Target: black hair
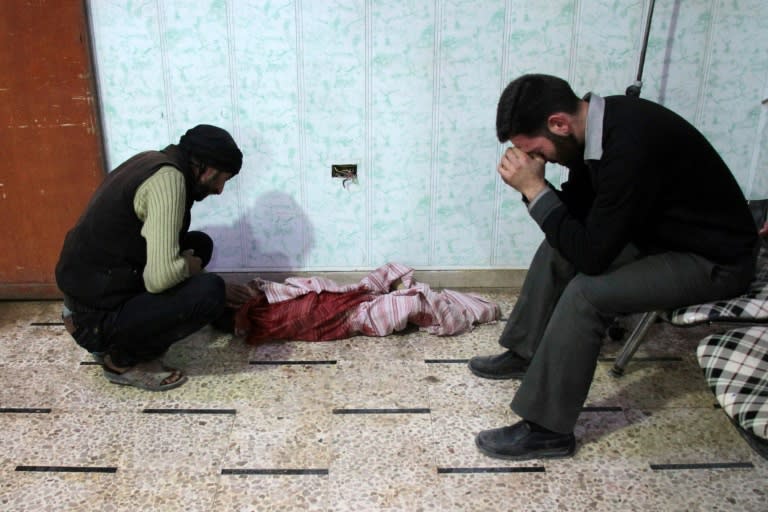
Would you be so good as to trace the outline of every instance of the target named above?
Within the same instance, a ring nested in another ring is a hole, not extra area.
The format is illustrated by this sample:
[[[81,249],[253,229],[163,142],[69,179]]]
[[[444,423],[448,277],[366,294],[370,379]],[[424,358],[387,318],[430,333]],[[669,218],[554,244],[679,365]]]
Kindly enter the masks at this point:
[[[541,74],[526,74],[512,81],[504,90],[498,102],[496,124],[497,136],[500,142],[505,142],[517,135],[537,136],[548,133],[547,126],[547,120],[550,115],[557,112],[564,112],[570,114],[574,114],[578,111],[579,99],[565,80],[554,76]]]

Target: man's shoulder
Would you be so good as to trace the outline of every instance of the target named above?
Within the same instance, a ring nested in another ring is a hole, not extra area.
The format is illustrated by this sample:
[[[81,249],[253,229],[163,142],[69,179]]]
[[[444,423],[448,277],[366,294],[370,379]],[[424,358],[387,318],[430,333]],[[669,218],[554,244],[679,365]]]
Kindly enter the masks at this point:
[[[175,167],[181,169],[181,164],[178,158],[173,156],[173,154],[168,152],[166,147],[166,150],[147,150],[135,154],[123,162],[111,172],[115,172],[125,168],[156,169],[164,165],[170,165]]]
[[[149,150],[137,154],[132,158],[144,162],[148,165],[154,167],[159,168],[163,166],[172,166],[178,169],[179,167],[179,163],[165,152],[154,150]]]
[[[177,190],[182,191],[185,187],[185,178],[181,170],[174,166],[164,164],[159,167],[142,181],[142,187],[145,188],[169,191],[170,190]]]
[[[167,183],[172,183],[175,185],[183,188],[185,181],[184,173],[178,168],[172,165],[162,165],[152,174],[151,179],[158,181],[163,181]]]
[[[659,103],[649,99],[633,97],[624,95],[605,96],[605,107],[606,115],[613,119],[634,118],[646,116],[653,117],[659,117],[671,120],[683,120],[679,115],[669,108]]]
[[[166,173],[172,173],[183,177],[184,173],[178,162],[161,151],[153,151],[151,150],[138,153],[121,164],[109,173],[110,180],[124,183],[133,182],[142,183],[156,175],[162,170]]]

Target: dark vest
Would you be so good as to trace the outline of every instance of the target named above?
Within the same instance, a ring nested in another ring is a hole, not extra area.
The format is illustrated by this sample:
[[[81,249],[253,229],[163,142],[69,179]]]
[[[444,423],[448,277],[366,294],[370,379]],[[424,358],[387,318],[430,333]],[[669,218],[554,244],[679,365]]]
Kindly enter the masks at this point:
[[[146,291],[143,279],[143,271],[147,261],[146,240],[141,236],[142,222],[136,215],[132,204],[138,187],[162,167],[168,165],[175,167],[185,175],[186,191],[185,215],[180,237],[187,232],[191,220],[190,212],[193,201],[194,177],[186,162],[186,156],[174,144],[161,151],[147,151],[130,158],[109,174],[98,188],[74,228],[67,233],[56,269],[56,283],[66,297],[68,305],[77,309],[113,310],[129,298]]]

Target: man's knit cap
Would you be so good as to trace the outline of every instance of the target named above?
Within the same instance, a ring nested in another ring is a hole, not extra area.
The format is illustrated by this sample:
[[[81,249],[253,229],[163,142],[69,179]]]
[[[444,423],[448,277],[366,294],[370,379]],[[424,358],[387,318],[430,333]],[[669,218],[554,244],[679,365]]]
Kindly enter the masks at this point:
[[[184,150],[204,164],[215,168],[220,171],[236,175],[242,167],[242,153],[232,137],[226,130],[212,125],[200,124],[188,130],[180,139],[178,145]]]

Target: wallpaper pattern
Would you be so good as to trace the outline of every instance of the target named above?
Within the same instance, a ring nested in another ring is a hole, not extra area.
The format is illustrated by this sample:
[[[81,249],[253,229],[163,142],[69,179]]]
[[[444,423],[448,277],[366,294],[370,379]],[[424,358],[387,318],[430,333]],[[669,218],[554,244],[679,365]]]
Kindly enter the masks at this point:
[[[636,78],[649,0],[197,0],[89,0],[108,161],[111,168],[138,151],[163,147],[196,123],[217,124],[231,131],[245,153],[244,168],[221,195],[195,205],[193,227],[211,232],[217,245],[212,268],[224,271],[310,270],[365,270],[393,260],[420,269],[525,268],[542,237],[514,191],[502,184],[494,169],[503,148],[495,139],[495,109],[501,89],[513,78],[525,72],[546,72],[569,79],[577,93],[621,94]],[[731,167],[748,198],[768,197],[768,136],[765,99],[768,95],[768,2],[760,0],[658,0],[655,5],[643,75],[643,96],[670,106],[703,130]],[[332,164],[358,164],[357,182],[330,177]],[[551,165],[547,176],[556,183],[563,178],[563,170]]]

